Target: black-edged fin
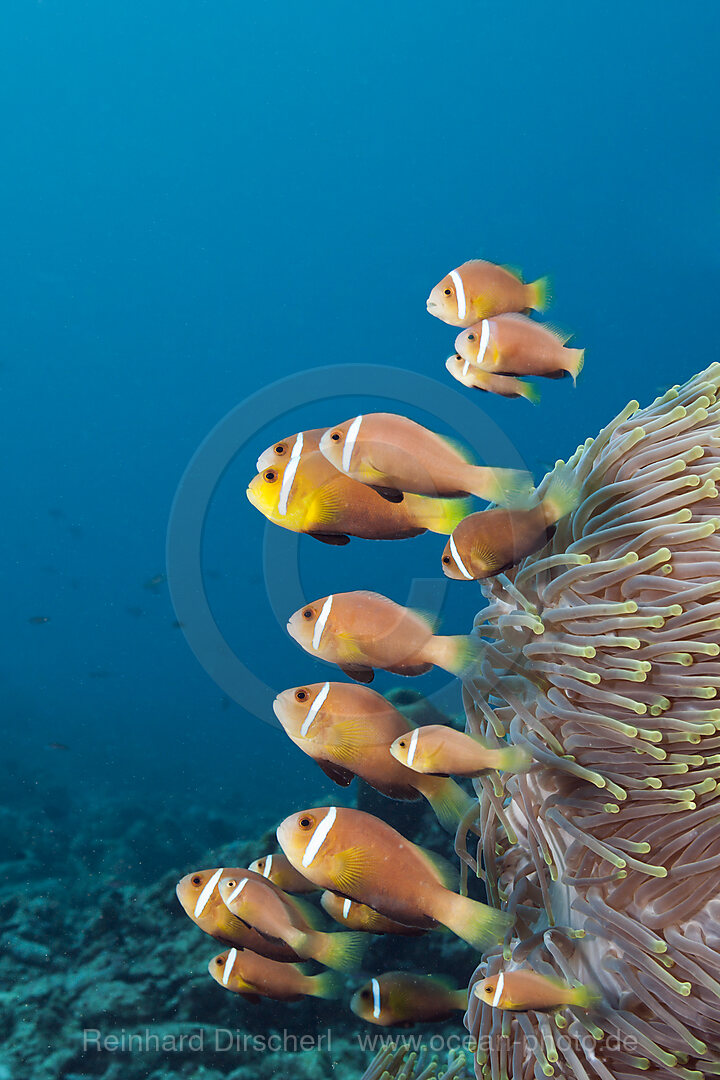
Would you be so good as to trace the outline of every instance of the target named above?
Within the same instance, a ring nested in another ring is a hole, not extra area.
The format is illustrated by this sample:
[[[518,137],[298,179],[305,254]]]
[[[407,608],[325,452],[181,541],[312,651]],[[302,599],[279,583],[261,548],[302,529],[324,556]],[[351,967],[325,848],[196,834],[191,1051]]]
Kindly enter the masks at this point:
[[[410,677],[419,676],[426,673],[432,669],[433,665],[431,662],[424,662],[413,665],[409,665],[389,667],[386,670],[391,673],[403,676]]]
[[[404,493],[396,489],[381,486],[367,485],[385,500],[391,503],[401,503],[404,499]]]
[[[374,678],[374,669],[368,667],[356,665],[338,665],[341,671],[350,678],[361,683],[368,684],[372,682]]]
[[[355,776],[352,772],[340,766],[325,760],[320,760],[316,759],[316,762],[322,771],[335,783],[340,786],[346,787],[350,785]]]
[[[350,537],[346,534],[336,534],[317,532],[311,532],[307,534],[317,540],[325,544],[335,546],[346,546],[350,541]]]

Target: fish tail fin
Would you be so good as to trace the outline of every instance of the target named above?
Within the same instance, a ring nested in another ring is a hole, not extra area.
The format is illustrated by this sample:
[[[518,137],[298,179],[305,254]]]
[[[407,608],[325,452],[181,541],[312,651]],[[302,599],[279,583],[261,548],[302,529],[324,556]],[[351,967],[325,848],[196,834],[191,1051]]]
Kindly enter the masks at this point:
[[[418,496],[414,508],[414,516],[418,525],[432,532],[446,535],[450,535],[454,529],[472,510],[471,500],[459,498],[439,499]]]
[[[501,750],[499,768],[503,771],[515,773],[522,773],[528,771],[532,763],[532,757],[527,750],[519,746],[508,746]]]
[[[309,995],[323,999],[332,999],[339,998],[342,994],[344,990],[344,982],[341,976],[337,972],[331,971],[327,971],[320,974],[312,976],[308,976],[307,991]]]
[[[458,824],[476,803],[476,799],[471,796],[450,777],[444,778],[431,776],[417,778],[415,784],[430,804],[441,826],[453,834],[456,832]]]
[[[567,358],[568,367],[567,369],[572,377],[574,385],[576,385],[577,379],[584,366],[585,356],[585,349],[567,349],[566,351],[570,354]]]
[[[461,676],[476,666],[482,646],[477,639],[469,635],[455,635],[449,636],[435,635],[430,640],[423,651],[423,658],[452,674]]]
[[[581,1008],[588,1009],[593,1007],[601,1001],[601,996],[594,988],[587,985],[581,985],[573,988],[572,995],[574,1005]]]
[[[313,941],[313,958],[327,967],[340,971],[354,970],[360,967],[368,941],[367,935],[359,932],[336,932],[334,933],[318,933]]]
[[[542,503],[548,525],[556,523],[576,508],[579,502],[580,494],[580,487],[575,477],[573,468],[567,465],[558,465],[550,480]]]
[[[550,278],[546,275],[530,283],[526,286],[528,298],[528,306],[541,313],[545,311],[552,301],[552,291]]]
[[[454,933],[479,951],[484,951],[502,941],[506,933],[513,923],[513,916],[509,914],[470,898],[446,891],[437,911],[429,913],[444,924]]]
[[[526,471],[502,468],[479,467],[474,467],[474,480],[472,494],[489,502],[504,506],[510,506],[521,505],[527,502],[533,491],[532,477]]]

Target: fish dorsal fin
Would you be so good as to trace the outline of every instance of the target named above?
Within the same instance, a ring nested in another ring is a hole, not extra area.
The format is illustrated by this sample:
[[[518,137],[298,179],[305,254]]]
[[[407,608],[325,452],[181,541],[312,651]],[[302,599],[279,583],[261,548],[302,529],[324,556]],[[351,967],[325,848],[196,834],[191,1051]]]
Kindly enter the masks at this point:
[[[295,910],[305,922],[309,926],[313,929],[318,930],[322,928],[323,924],[323,920],[320,913],[312,903],[293,895],[290,908]]]
[[[439,622],[439,615],[419,609],[413,608],[412,611],[426,626],[434,635]]]
[[[553,323],[545,322],[540,324],[547,331],[563,345],[564,345],[574,336],[574,332],[569,331]]]
[[[458,872],[455,867],[442,857],[431,851],[419,845],[415,845],[430,864],[435,874],[442,885],[446,888],[453,891],[457,888],[459,876]]]
[[[473,460],[470,451],[465,448],[460,442],[452,437],[444,435],[437,435],[445,444],[467,464],[473,464]]]
[[[510,274],[517,279],[520,283],[524,283],[524,279],[522,270],[514,265],[508,264],[501,264],[501,268],[508,272]]]
[[[339,765],[329,762],[325,759],[321,760],[317,759],[316,762],[320,768],[332,781],[340,786],[347,787],[355,777],[353,773]]]

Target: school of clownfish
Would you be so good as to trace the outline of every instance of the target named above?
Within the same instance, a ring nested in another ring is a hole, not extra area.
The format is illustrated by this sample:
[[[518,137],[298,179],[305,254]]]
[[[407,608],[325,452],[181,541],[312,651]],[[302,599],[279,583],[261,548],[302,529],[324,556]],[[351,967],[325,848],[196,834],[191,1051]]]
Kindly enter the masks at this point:
[[[209,973],[222,987],[251,1001],[338,997],[344,992],[344,973],[360,967],[369,935],[414,936],[445,928],[481,952],[504,938],[512,916],[459,893],[456,868],[409,840],[376,816],[351,808],[327,806],[292,813],[276,830],[281,851],[263,856],[246,868],[212,868],[189,873],[177,885],[178,900],[196,925],[226,947],[209,962]],[[558,520],[576,506],[577,491],[560,469],[540,501],[527,473],[472,464],[453,443],[401,415],[362,414],[330,429],[312,429],[274,443],[258,458],[258,472],[246,491],[250,502],[271,522],[330,544],[345,545],[351,538],[400,539],[431,531],[449,536],[440,561],[445,575],[456,580],[480,580],[501,573],[544,545]],[[359,591],[325,596],[293,613],[287,631],[308,653],[338,666],[354,683],[328,681],[284,690],[272,706],[288,737],[336,783],[347,787],[356,776],[393,800],[427,799],[442,827],[454,833],[476,801],[452,778],[471,779],[495,770],[522,772],[532,764],[525,751],[507,744],[498,746],[439,723],[415,727],[388,699],[368,687],[378,669],[406,676],[420,675],[435,666],[460,676],[472,671],[477,647],[469,636],[438,636],[430,619],[377,593]],[[426,309],[444,322],[462,328],[446,367],[463,385],[508,397],[537,398],[524,376],[578,377],[585,351],[566,347],[568,336],[527,316],[545,308],[548,292],[545,278],[526,285],[515,271],[474,259],[447,274],[430,293]],[[438,976],[392,970],[375,976],[354,992],[349,1007],[365,1021],[384,1026],[443,1020],[467,1006],[467,991]],[[592,1005],[595,992],[516,967],[479,982],[473,992],[495,1008],[515,1010]],[[320,907],[343,930],[323,930],[319,910],[307,897],[319,894]],[[471,514],[471,495],[497,505]],[[309,974],[301,962],[312,960],[326,969]]]

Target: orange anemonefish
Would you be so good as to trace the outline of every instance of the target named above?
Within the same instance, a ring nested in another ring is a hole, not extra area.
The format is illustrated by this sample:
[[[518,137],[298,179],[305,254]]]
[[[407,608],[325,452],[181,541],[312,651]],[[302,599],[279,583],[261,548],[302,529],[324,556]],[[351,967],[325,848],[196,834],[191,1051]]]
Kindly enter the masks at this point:
[[[547,278],[541,278],[526,285],[517,271],[482,260],[475,259],[464,263],[445,276],[432,290],[427,301],[428,312],[446,323],[456,326],[467,327],[483,319],[509,312],[521,312],[529,308],[543,312],[549,303],[549,282]]]
[[[448,978],[398,971],[392,971],[373,978],[357,991],[352,997],[350,1007],[356,1015],[369,1022],[381,1026],[407,1025],[420,1022],[442,1021],[450,1018],[455,1011],[464,1011],[467,1007],[468,993],[466,988],[456,988]]]

